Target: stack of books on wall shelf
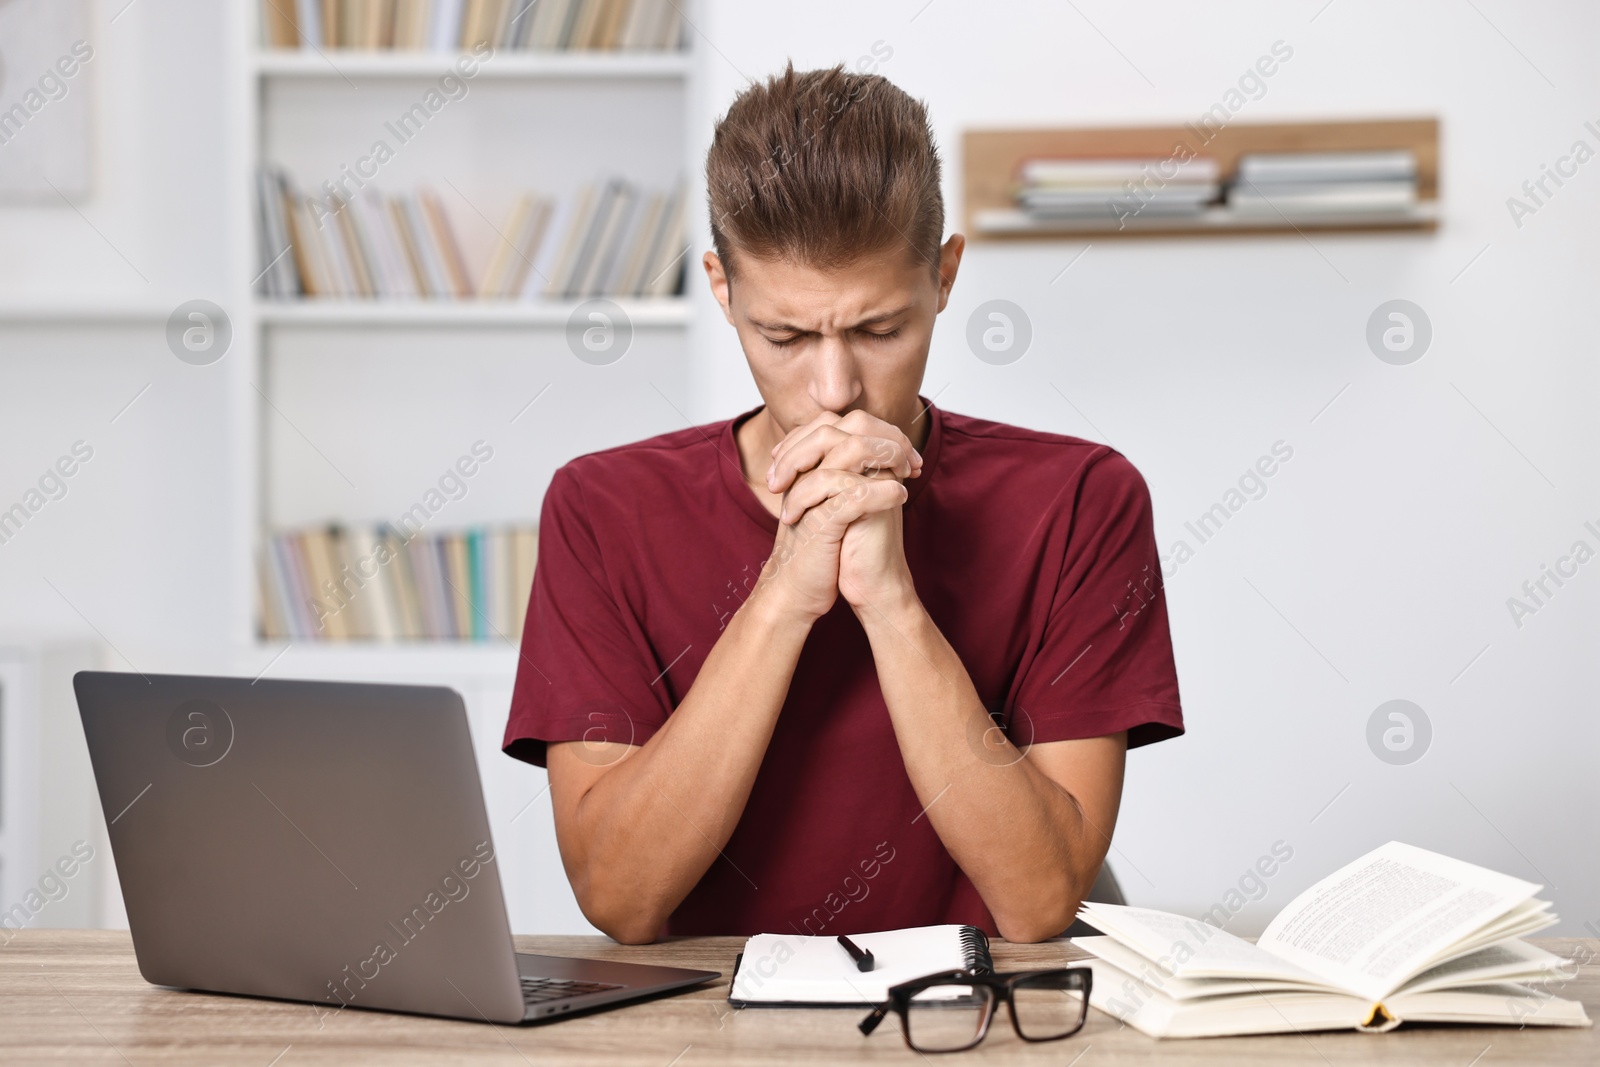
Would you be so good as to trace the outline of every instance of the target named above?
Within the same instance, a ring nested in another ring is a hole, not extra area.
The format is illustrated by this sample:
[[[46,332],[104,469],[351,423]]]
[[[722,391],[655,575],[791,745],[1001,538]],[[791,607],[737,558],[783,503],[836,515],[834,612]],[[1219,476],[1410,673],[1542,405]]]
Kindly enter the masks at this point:
[[[262,0],[262,38],[272,48],[435,50],[464,50],[486,45],[498,49],[585,50],[674,50],[680,48],[684,22],[676,0],[388,0]]]
[[[1197,215],[1220,196],[1219,168],[1214,158],[1192,157],[1183,163],[1174,158],[1116,159],[1025,159],[1019,169],[1016,196],[1019,206],[1030,215],[1041,219],[1146,215]]]
[[[978,211],[974,221],[979,231],[993,233],[1086,229],[1121,229],[1162,224],[1175,219],[1197,219],[1221,196],[1220,167],[1212,157],[1168,157],[1138,158],[1033,158],[1020,161],[1012,189],[1014,208]]]
[[[460,640],[465,641],[515,641],[521,638],[537,557],[536,526],[477,527],[432,533],[384,524],[343,526],[335,524],[283,532],[269,538],[259,568],[262,637],[269,639],[348,641]]]
[[[1361,216],[1410,213],[1418,203],[1416,156],[1409,150],[1316,153],[1247,154],[1240,157],[1235,178],[1228,187],[1227,204],[1230,211],[1244,217],[1313,217],[1321,220],[1342,215]]]
[[[619,177],[585,183],[572,195],[559,199],[528,193],[519,196],[482,257],[468,256],[441,197],[424,187],[411,194],[385,195],[368,185],[348,195],[305,196],[282,171],[263,169],[258,175],[259,291],[271,298],[408,299],[566,299],[596,297],[667,297],[681,294],[685,267],[683,214],[686,185],[680,180],[669,190],[647,190]]]

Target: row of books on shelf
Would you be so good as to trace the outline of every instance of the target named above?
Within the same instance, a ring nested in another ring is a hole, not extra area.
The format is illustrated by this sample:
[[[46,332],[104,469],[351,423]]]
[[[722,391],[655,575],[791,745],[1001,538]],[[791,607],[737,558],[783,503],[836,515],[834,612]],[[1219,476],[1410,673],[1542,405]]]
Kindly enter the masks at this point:
[[[1406,211],[1415,207],[1418,197],[1417,160],[1410,150],[1370,152],[1291,153],[1247,155],[1241,158],[1227,196],[1228,207],[1238,212],[1297,215]]]
[[[397,0],[262,0],[262,38],[271,48],[324,48],[419,50],[468,50],[485,44],[494,48],[557,50],[674,50],[680,47],[684,23],[678,0]]]
[[[1217,159],[1207,156],[1128,158],[1035,158],[1021,161],[1013,193],[1017,207],[1026,220],[1042,223],[1113,220],[1121,222],[1134,217],[1150,220],[1195,218],[1220,209],[1237,219],[1324,218],[1410,212],[1418,204],[1416,154],[1407,150],[1302,153],[1253,153],[1240,156],[1233,174],[1225,176]]]
[[[388,524],[328,525],[281,532],[268,538],[259,569],[263,638],[313,640],[430,640],[517,641],[521,635],[537,559],[537,527],[529,525],[481,526],[437,533],[402,529]]]
[[[465,254],[449,212],[436,192],[424,187],[410,194],[385,195],[368,185],[347,198],[304,196],[284,172],[265,167],[258,173],[261,291],[268,297],[423,299],[545,299],[605,296],[666,297],[681,293],[684,271],[684,183],[680,180],[669,190],[647,190],[619,176],[585,183],[574,194],[559,199],[526,192],[518,197],[497,232],[490,251],[477,262]]]

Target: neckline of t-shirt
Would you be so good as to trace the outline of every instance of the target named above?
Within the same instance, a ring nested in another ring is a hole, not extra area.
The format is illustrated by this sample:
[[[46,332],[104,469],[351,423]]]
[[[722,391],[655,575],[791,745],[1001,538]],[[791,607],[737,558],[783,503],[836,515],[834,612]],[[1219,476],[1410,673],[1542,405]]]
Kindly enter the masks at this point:
[[[724,486],[744,512],[767,532],[776,535],[779,521],[757,498],[754,488],[745,482],[736,432],[741,424],[764,409],[765,405],[759,405],[725,422],[720,438],[720,452],[731,457],[732,462],[718,462]],[[943,437],[943,414],[931,401],[919,395],[919,402],[930,421],[928,437],[922,449],[923,463],[922,473],[907,483],[908,497],[905,507],[911,507],[921,494],[935,471]]]

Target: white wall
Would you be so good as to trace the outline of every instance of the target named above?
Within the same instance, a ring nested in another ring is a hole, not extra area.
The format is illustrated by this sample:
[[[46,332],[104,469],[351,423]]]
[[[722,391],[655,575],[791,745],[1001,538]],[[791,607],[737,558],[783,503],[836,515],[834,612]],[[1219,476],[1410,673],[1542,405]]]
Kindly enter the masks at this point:
[[[215,494],[231,480],[223,365],[194,368],[174,360],[163,335],[167,311],[195,296],[225,300],[220,282],[228,267],[225,238],[232,223],[224,172],[229,143],[224,4],[163,2],[137,5],[112,21],[122,4],[91,4],[89,37],[94,53],[69,90],[94,94],[94,189],[72,207],[59,202],[0,205],[0,310],[57,305],[153,309],[130,322],[0,323],[0,505],[8,508],[78,439],[95,453],[70,481],[66,497],[45,507],[14,540],[0,546],[0,626],[43,636],[92,637],[96,628],[143,669],[208,659],[226,635],[219,621],[230,609],[224,584],[231,516]],[[48,108],[32,122],[51,120]]]
[[[1134,902],[1193,910],[1211,906],[1280,838],[1296,854],[1231,928],[1249,932],[1317,875],[1393,836],[1549,883],[1569,933],[1600,917],[1600,865],[1585,818],[1600,806],[1593,775],[1600,564],[1587,567],[1519,630],[1504,601],[1599,521],[1593,352],[1597,163],[1517,229],[1504,201],[1600,119],[1597,75],[1587,54],[1600,14],[1580,2],[1385,5],[1351,0],[1216,5],[991,3],[745,4],[707,0],[696,14],[706,78],[691,91],[701,142],[746,77],[867,56],[879,40],[894,50],[879,70],[928,103],[947,158],[950,220],[959,219],[959,131],[968,126],[1183,121],[1206,109],[1279,38],[1295,52],[1239,120],[1430,114],[1442,117],[1444,222],[1436,235],[1098,242],[1063,276],[1083,242],[971,249],[935,347],[926,390],[949,409],[1107,440],[1128,455],[1150,480],[1163,549],[1279,438],[1295,447],[1294,460],[1168,583],[1189,736],[1135,754],[1113,860]],[[78,437],[96,442],[96,460],[0,554],[0,630],[106,641],[146,670],[218,670],[236,613],[227,493],[235,444],[226,376],[172,360],[156,320],[67,327],[0,325],[0,501],[11,502]],[[220,240],[234,221],[223,176],[230,136],[225,6],[204,0],[143,0],[110,24],[120,2],[96,10],[97,192],[78,207],[0,207],[0,303],[146,301],[162,308],[215,293],[232,254]],[[696,280],[698,326],[691,332],[693,417],[715,419],[757,403],[733,338]],[[1023,305],[1035,324],[1034,350],[1008,368],[982,364],[963,348],[964,319],[979,302],[998,295]],[[1394,296],[1422,304],[1436,327],[1433,349],[1409,368],[1380,364],[1362,342],[1367,314]],[[1378,703],[1401,696],[1422,705],[1436,728],[1432,750],[1412,766],[1383,765],[1365,747],[1365,722]],[[516,811],[537,788],[536,777],[487,783],[496,810]]]
[[[1294,52],[1235,121],[1429,115],[1441,117],[1443,222],[1435,235],[1099,241],[1064,275],[1085,241],[971,247],[935,342],[924,391],[952,410],[1106,441],[1126,454],[1150,481],[1162,552],[1184,537],[1198,550],[1167,583],[1188,736],[1134,754],[1112,861],[1132,902],[1192,911],[1211,907],[1280,839],[1295,853],[1228,927],[1250,933],[1317,876],[1394,837],[1547,883],[1569,933],[1600,919],[1600,863],[1588,817],[1600,807],[1594,650],[1600,635],[1600,562],[1589,565],[1518,630],[1504,602],[1581,536],[1600,549],[1596,456],[1594,329],[1600,162],[1589,164],[1519,230],[1504,202],[1580,137],[1600,149],[1599,76],[1586,49],[1600,30],[1600,11],[1585,3],[1385,3],[1350,0],[1229,4],[949,2],[751,4],[713,0],[700,27],[709,46],[704,135],[741,85],[793,62],[802,69],[894,51],[877,70],[926,103],[945,154],[949,229],[960,228],[960,133],[964,128],[1184,122],[1210,107],[1279,39]],[[700,414],[708,418],[758,404],[733,334],[702,294]],[[1034,326],[1032,349],[1015,365],[988,366],[965,349],[964,324],[977,303],[1000,296],[1024,307]],[[1363,343],[1367,315],[1392,297],[1421,304],[1435,327],[1431,351],[1410,367],[1381,364]],[[1368,716],[1393,697],[1420,704],[1435,727],[1431,750],[1411,766],[1380,763],[1364,741]],[[1201,546],[1183,530],[1280,439],[1295,455],[1213,540]]]

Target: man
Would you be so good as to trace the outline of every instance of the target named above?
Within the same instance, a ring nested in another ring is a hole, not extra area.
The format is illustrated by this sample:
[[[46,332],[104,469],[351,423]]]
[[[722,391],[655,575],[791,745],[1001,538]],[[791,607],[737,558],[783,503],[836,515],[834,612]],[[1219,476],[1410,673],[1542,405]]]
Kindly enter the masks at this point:
[[[714,248],[702,260],[709,283],[740,341],[764,405],[736,418],[577,458],[556,473],[543,503],[540,552],[504,750],[548,769],[558,845],[584,915],[616,941],[641,944],[664,934],[843,933],[941,923],[971,923],[1016,942],[1062,933],[1103,864],[1119,806],[1126,749],[1183,732],[1148,491],[1133,465],[1107,446],[943,412],[918,395],[936,316],[945,308],[965,246],[960,234],[944,240],[939,162],[923,107],[882,77],[793,67],[741,94],[718,125],[706,166]]]

